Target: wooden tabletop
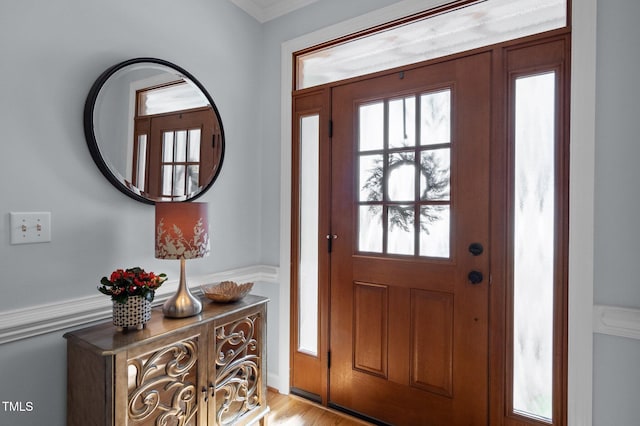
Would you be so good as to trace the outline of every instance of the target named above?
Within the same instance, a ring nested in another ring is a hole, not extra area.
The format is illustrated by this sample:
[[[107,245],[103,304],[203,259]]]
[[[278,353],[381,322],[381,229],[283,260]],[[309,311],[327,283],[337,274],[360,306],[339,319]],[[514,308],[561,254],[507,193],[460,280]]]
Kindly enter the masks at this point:
[[[268,302],[267,298],[250,294],[239,301],[231,303],[218,303],[212,302],[207,299],[202,299],[203,307],[202,312],[195,316],[180,319],[170,318],[165,318],[162,312],[162,306],[153,308],[150,321],[146,323],[142,330],[132,329],[118,332],[111,319],[96,325],[66,333],[64,337],[69,340],[89,347],[102,355],[112,354],[126,350],[139,345],[152,339],[159,338],[195,323],[213,321],[235,313]]]

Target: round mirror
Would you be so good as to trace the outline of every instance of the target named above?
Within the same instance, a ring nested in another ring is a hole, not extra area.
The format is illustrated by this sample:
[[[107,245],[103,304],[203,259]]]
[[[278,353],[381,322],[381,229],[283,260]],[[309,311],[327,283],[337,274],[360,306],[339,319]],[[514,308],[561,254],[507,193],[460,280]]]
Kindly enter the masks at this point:
[[[150,204],[160,201],[184,201],[196,199],[209,189],[219,174],[223,161],[225,145],[224,133],[219,113],[211,97],[200,83],[185,70],[164,60],[149,58],[137,58],[120,63],[108,69],[96,80],[87,97],[84,113],[84,128],[88,146],[92,156],[101,171],[116,188],[134,199]]]

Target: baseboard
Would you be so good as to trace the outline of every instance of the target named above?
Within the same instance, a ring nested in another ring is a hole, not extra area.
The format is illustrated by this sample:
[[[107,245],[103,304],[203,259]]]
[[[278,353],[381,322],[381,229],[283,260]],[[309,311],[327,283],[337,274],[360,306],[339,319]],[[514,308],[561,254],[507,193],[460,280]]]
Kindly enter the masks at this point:
[[[32,306],[15,310],[0,312],[0,344],[11,342],[56,331],[85,325],[89,323],[110,318],[112,314],[112,303],[108,298],[100,294],[93,296],[71,299],[49,304]],[[277,267],[262,265],[255,265],[246,267],[199,276],[189,276],[189,285],[194,294],[199,293],[201,284],[230,280],[238,282],[252,282],[279,283],[279,271]],[[178,280],[167,281],[157,292],[153,304],[160,305],[172,295],[177,290]]]
[[[636,339],[640,339],[640,309],[627,308],[611,306],[595,305],[593,318],[594,322],[593,326],[595,333],[606,334],[621,337]]]
[[[280,376],[269,371],[267,371],[267,387],[281,394],[289,394],[288,386],[283,387],[282,385]]]

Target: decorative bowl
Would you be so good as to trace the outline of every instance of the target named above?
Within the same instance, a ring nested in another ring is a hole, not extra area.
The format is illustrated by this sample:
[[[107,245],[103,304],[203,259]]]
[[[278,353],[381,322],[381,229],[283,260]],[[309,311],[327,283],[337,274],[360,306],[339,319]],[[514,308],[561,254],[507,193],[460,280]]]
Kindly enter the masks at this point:
[[[225,303],[238,301],[247,295],[251,290],[254,283],[250,282],[241,284],[238,284],[232,281],[223,281],[218,284],[208,285],[202,285],[201,288],[205,296],[212,301],[217,302]]]

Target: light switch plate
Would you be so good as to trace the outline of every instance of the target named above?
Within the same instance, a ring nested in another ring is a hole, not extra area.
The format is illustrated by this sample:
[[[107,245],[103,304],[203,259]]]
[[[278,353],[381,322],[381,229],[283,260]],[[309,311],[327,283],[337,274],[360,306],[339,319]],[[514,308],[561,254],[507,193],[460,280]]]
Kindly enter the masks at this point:
[[[51,241],[51,212],[10,212],[11,244],[43,243]]]

